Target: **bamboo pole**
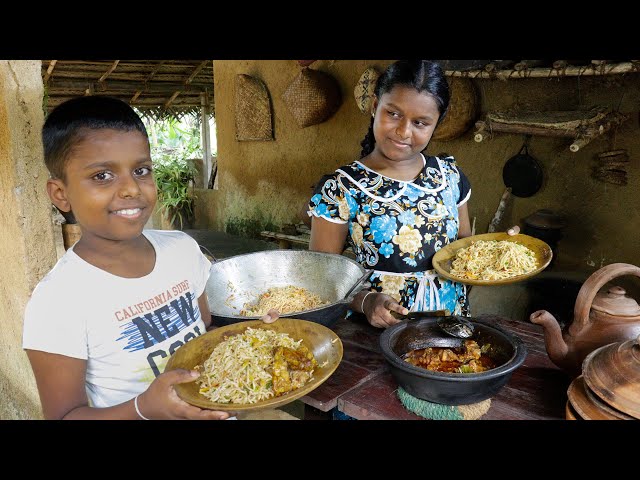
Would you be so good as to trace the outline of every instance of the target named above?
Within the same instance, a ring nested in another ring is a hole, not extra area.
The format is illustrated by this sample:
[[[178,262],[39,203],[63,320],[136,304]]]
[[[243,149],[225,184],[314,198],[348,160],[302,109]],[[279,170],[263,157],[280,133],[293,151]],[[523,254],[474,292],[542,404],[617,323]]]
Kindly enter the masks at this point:
[[[58,60],[51,60],[51,61],[47,69],[43,82],[46,85],[55,67]]]
[[[120,61],[121,60],[115,60],[108,70],[99,78],[98,82],[102,83],[115,69],[118,65]]]

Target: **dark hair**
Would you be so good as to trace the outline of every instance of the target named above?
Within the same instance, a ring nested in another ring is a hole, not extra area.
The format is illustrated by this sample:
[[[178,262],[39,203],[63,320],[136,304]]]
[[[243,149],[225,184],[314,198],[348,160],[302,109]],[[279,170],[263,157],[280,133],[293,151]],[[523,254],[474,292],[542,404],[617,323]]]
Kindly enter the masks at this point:
[[[444,119],[449,106],[450,95],[448,82],[443,70],[437,62],[425,60],[399,60],[389,66],[378,79],[374,91],[376,96],[379,100],[382,95],[389,92],[396,86],[401,85],[413,87],[420,93],[425,92],[431,95],[436,102],[440,114],[437,125]],[[369,129],[361,143],[362,148],[361,158],[367,155],[373,151],[375,142],[372,117]]]
[[[59,178],[64,180],[64,168],[70,153],[75,145],[83,139],[88,130],[103,129],[111,129],[125,131],[138,131],[148,138],[147,131],[141,119],[128,104],[116,98],[105,96],[84,96],[69,100],[56,107],[48,116],[43,126],[42,135],[45,163],[53,178]]]

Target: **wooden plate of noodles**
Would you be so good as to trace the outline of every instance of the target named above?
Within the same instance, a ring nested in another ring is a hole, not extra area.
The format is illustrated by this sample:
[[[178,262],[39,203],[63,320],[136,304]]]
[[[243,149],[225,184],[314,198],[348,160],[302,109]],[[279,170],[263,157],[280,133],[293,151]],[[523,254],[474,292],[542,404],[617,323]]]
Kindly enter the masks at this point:
[[[537,238],[522,234],[510,236],[505,232],[496,232],[471,236],[457,240],[437,251],[432,260],[433,266],[440,276],[456,282],[472,285],[484,286],[510,284],[527,279],[536,275],[545,269],[549,264],[552,258],[552,250],[547,243]],[[459,250],[470,246],[477,241],[493,241],[491,240],[513,242],[532,250],[535,261],[534,269],[525,273],[497,279],[463,278],[452,273],[452,264]]]
[[[302,345],[312,352],[318,364],[315,368],[311,379],[300,387],[278,396],[274,396],[254,403],[219,403],[211,401],[208,397],[200,393],[200,384],[197,379],[193,382],[173,385],[178,396],[186,402],[201,408],[222,411],[237,412],[279,407],[306,395],[326,381],[337,368],[343,357],[343,346],[339,337],[330,329],[318,323],[299,319],[281,318],[270,324],[257,320],[235,323],[214,329],[184,344],[169,358],[165,371],[182,368],[203,371],[205,361],[209,358],[215,347],[225,340],[235,335],[243,334],[248,328],[270,330],[276,333],[286,333],[295,341],[302,340]]]

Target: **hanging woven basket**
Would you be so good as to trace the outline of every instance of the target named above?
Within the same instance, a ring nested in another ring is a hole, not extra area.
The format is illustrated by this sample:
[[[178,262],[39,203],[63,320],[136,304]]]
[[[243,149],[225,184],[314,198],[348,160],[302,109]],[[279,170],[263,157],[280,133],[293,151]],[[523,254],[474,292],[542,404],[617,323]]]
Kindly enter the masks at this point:
[[[340,88],[335,78],[326,73],[308,68],[303,68],[284,92],[283,97],[284,102],[298,124],[302,128],[321,123],[330,118],[339,109],[342,99]]]
[[[354,93],[356,104],[361,112],[366,115],[370,115],[375,87],[379,74],[374,67],[369,67],[363,72],[354,89]]]
[[[467,78],[448,77],[450,92],[450,99],[449,110],[441,124],[435,129],[432,139],[438,141],[445,141],[452,140],[462,135],[472,126],[476,119],[478,111],[478,99],[476,90],[471,80]]]
[[[272,120],[269,95],[268,91],[264,83],[259,79],[243,74],[236,75],[235,104],[236,132],[236,137],[239,141],[262,140],[273,140]]]

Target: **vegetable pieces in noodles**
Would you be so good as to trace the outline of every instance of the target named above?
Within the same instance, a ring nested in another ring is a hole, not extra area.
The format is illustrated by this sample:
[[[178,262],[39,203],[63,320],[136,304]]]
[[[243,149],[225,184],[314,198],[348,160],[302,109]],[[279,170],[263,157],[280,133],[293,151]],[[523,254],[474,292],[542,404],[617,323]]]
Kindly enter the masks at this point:
[[[225,339],[215,347],[210,356],[204,363],[203,370],[200,377],[197,381],[200,385],[200,393],[213,402],[224,403],[252,404],[275,396],[279,396],[303,386],[312,379],[313,373],[318,364],[312,352],[302,344],[302,340],[295,340],[285,333],[277,333],[271,330],[249,327],[245,332]]]

